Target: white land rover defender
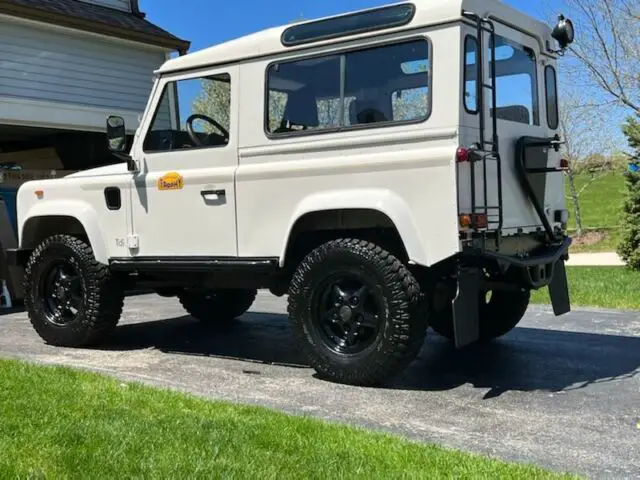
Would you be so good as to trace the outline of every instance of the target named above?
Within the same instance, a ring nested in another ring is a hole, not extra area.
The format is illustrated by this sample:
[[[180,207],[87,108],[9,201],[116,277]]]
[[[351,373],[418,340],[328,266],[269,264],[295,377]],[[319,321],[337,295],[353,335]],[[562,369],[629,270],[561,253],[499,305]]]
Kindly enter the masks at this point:
[[[562,17],[554,30],[496,0],[417,0],[410,2],[271,29],[168,61],[159,69],[148,106],[131,140],[121,117],[107,119],[107,142],[124,162],[58,179],[25,183],[18,192],[19,248],[10,256],[25,269],[25,304],[35,330],[49,344],[76,347],[99,343],[119,322],[125,293],[139,287],[177,298],[194,318],[207,322],[229,322],[247,312],[260,288],[288,298],[291,327],[311,366],[327,379],[364,386],[382,382],[404,369],[418,354],[429,326],[461,347],[499,337],[514,328],[526,312],[531,290],[548,287],[556,315],[570,311],[565,266],[569,246],[560,145],[556,61],[575,37],[571,22]]]

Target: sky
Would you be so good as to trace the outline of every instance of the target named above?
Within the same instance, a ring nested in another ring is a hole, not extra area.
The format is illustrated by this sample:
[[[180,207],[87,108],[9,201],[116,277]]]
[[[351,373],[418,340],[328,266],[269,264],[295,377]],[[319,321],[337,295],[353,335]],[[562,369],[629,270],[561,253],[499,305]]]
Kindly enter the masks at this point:
[[[302,18],[309,20],[367,8],[375,7],[395,2],[395,0],[349,0],[348,3],[340,0],[309,0],[305,2],[290,0],[273,0],[269,2],[254,0],[238,0],[234,2],[219,2],[212,0],[185,0],[181,2],[173,0],[139,0],[141,9],[150,21],[179,37],[191,42],[190,53],[216,44],[271,27],[284,25]],[[180,85],[179,100],[181,116],[186,118],[199,89],[193,85]],[[531,15],[536,15],[535,11],[537,2],[529,2],[525,0],[508,0],[507,3]]]
[[[397,0],[273,0],[269,1],[255,0],[218,1],[214,0],[139,0],[141,9],[146,13],[148,19],[177,36],[191,42],[190,53],[216,44],[271,27],[287,24],[300,19],[308,20],[392,3]],[[554,0],[502,0],[506,3],[534,17],[543,18],[542,10],[545,6],[555,5]],[[619,117],[615,114],[610,115],[609,124],[601,133],[607,137],[615,137],[615,144],[626,146],[619,127],[624,117],[623,112]],[[575,79],[569,78],[561,62],[559,72],[560,94],[573,88]],[[592,95],[599,96],[596,90]]]
[[[191,52],[228,40],[268,28],[287,24],[300,18],[311,19],[394,3],[393,0],[312,0],[301,1],[287,0],[241,0],[231,1],[199,0],[140,0],[141,10],[146,13],[149,20],[179,37],[192,42]],[[538,2],[529,0],[506,0],[507,3],[531,15],[537,16]]]

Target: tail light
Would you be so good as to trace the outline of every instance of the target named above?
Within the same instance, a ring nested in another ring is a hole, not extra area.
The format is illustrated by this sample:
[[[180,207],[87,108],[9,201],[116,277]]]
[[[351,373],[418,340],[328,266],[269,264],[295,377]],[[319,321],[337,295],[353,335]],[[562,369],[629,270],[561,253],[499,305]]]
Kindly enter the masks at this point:
[[[457,163],[462,163],[469,162],[470,160],[471,154],[471,150],[464,147],[459,147],[456,152],[456,159]]]
[[[560,169],[563,170],[569,170],[570,166],[570,163],[568,159],[564,159],[563,157],[560,162]]]
[[[473,215],[465,214],[461,214],[459,217],[459,224],[461,228],[466,229],[472,227],[476,229],[484,229],[488,228],[488,216],[484,214],[477,214]]]
[[[488,228],[488,219],[487,215],[481,214],[476,214],[478,215],[473,215],[472,220],[473,218],[473,225],[478,229],[484,229]]]

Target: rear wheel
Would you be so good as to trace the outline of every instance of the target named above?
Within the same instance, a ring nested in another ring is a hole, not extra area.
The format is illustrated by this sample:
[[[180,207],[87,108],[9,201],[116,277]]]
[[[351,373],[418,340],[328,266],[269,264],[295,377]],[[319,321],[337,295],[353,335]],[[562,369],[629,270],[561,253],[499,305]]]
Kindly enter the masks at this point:
[[[41,338],[51,345],[70,347],[79,347],[97,344],[116,327],[122,312],[124,300],[124,292],[117,279],[113,277],[107,266],[96,261],[90,246],[80,239],[65,235],[59,235],[48,238],[35,249],[25,269],[24,300],[26,309],[32,325]]]
[[[393,255],[372,243],[360,240],[342,239],[324,244],[305,258],[294,275],[289,291],[289,315],[295,337],[301,346],[311,366],[323,377],[337,382],[358,385],[379,384],[403,370],[415,357],[423,344],[426,331],[427,315],[419,311],[421,305],[419,284],[405,266]]]
[[[503,336],[515,328],[525,315],[530,301],[530,290],[495,290],[481,292],[478,299],[480,337],[480,341],[488,341]],[[433,312],[430,318],[430,326],[439,334],[449,339],[454,340],[453,314],[451,303],[447,302],[439,311]]]
[[[246,313],[253,304],[257,296],[257,290],[231,289],[221,289],[207,292],[193,291],[184,291],[178,294],[178,297],[185,310],[193,317],[198,320],[209,323],[226,323],[230,322]]]

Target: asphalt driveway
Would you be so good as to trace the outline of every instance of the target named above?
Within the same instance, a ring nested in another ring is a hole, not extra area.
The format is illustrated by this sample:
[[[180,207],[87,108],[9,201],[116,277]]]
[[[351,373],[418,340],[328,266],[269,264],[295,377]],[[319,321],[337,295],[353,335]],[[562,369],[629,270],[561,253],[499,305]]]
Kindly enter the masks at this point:
[[[598,311],[578,311],[556,320],[546,309],[533,308],[519,328],[492,346],[458,352],[434,333],[429,337],[418,361],[403,375],[385,388],[369,389],[336,385],[317,379],[292,344],[283,299],[262,295],[251,312],[227,331],[201,325],[184,314],[176,301],[155,296],[128,298],[122,325],[104,347],[94,350],[57,349],[43,344],[32,330],[23,312],[1,315],[0,354],[4,356],[88,368],[120,377],[186,391],[213,398],[262,405],[300,414],[306,414],[403,434],[412,438],[517,461],[531,462],[557,470],[567,470],[597,478],[640,478],[640,314]]]

